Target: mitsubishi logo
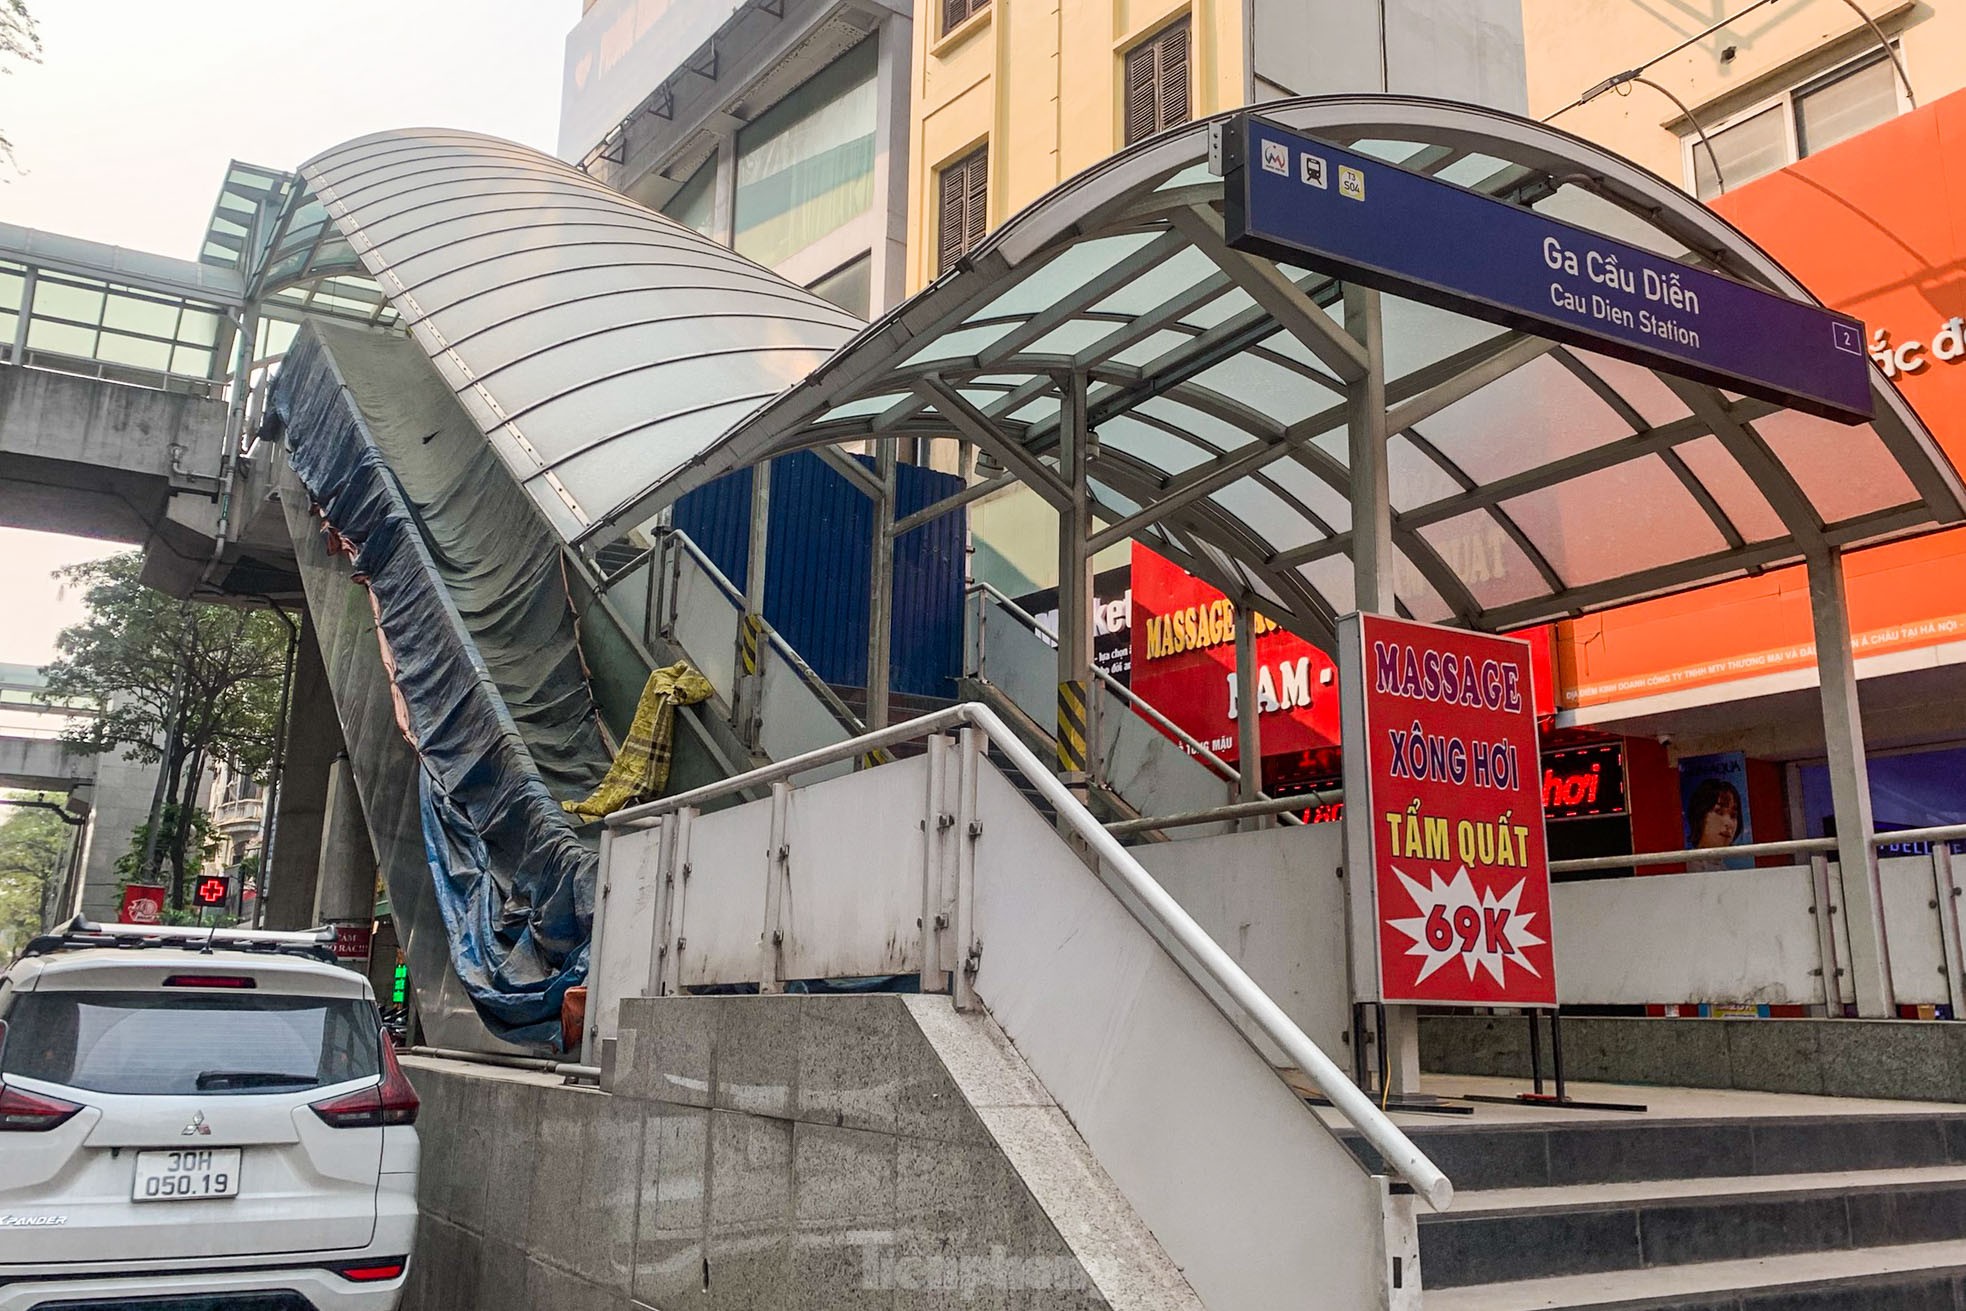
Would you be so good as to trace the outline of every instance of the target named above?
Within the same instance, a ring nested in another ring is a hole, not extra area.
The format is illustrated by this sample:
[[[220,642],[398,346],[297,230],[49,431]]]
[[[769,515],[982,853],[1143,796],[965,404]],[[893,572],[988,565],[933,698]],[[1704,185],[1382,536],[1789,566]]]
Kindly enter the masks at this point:
[[[205,1135],[209,1136],[211,1132],[204,1113],[200,1110],[194,1114],[193,1120],[181,1130],[181,1136]]]

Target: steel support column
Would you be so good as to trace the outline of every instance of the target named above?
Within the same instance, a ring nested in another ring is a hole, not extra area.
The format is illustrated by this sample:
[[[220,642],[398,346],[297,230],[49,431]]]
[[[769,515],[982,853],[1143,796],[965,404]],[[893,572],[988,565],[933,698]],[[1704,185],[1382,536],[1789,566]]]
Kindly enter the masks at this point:
[[[1872,843],[1874,824],[1848,618],[1845,578],[1840,552],[1833,549],[1809,556],[1807,569],[1843,901],[1850,952],[1849,967],[1860,1017],[1889,1018],[1896,1014],[1876,853]]]
[[[869,599],[869,622],[865,721],[869,730],[887,727],[890,716],[890,678],[893,608],[893,558],[897,456],[892,441],[878,444],[875,469],[881,490],[873,497],[874,513]]]
[[[1245,605],[1237,604],[1234,617],[1235,665],[1235,696],[1238,745],[1238,777],[1234,799],[1239,805],[1254,802],[1259,798],[1261,779],[1261,749],[1260,708],[1257,703],[1257,681],[1254,624],[1254,613]],[[1266,827],[1268,817],[1250,817],[1237,822],[1238,830],[1250,831]]]
[[[10,363],[16,367],[24,364],[37,284],[37,269],[30,265],[25,268],[24,277],[11,347]]]
[[[1088,543],[1092,524],[1087,471],[1089,435],[1086,420],[1086,378],[1082,372],[1059,378],[1061,394],[1059,465],[1067,500],[1058,517],[1057,721],[1055,725],[1059,776],[1082,802],[1088,797],[1095,770],[1096,737],[1095,706],[1090,690],[1093,662],[1091,610],[1092,588],[1092,557]]]
[[[1356,608],[1362,613],[1389,615],[1396,613],[1387,445],[1388,441],[1382,312],[1379,292],[1349,283],[1344,290],[1345,328],[1363,346],[1368,362],[1364,375],[1347,384],[1347,420],[1353,526],[1352,547]],[[1391,1092],[1398,1094],[1418,1093],[1420,1069],[1417,1007],[1393,1005],[1384,1007],[1386,1051],[1381,1054]],[[1351,886],[1355,892],[1370,886],[1371,870],[1357,869]],[[1353,904],[1357,914],[1372,908],[1371,897],[1362,897]],[[1365,936],[1354,932],[1354,943]],[[1376,931],[1368,939],[1376,944]]]

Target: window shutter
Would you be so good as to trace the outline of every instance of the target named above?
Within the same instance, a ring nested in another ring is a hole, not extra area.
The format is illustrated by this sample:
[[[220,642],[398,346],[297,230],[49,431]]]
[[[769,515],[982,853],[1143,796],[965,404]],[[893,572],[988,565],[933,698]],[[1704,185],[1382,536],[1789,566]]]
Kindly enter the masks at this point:
[[[987,227],[988,152],[985,147],[943,168],[940,177],[937,240],[937,273],[946,272],[966,252],[984,237]]]
[[[1134,48],[1124,58],[1123,144],[1132,144],[1162,130],[1191,120],[1192,113],[1189,85],[1189,20],[1183,18]]]
[[[1159,65],[1157,131],[1191,121],[1189,74],[1189,22],[1184,19],[1166,29],[1156,41],[1160,54]]]
[[[969,18],[987,8],[992,0],[942,0],[942,33],[946,34],[960,25]]]
[[[1150,41],[1134,48],[1125,58],[1124,73],[1123,143],[1129,145],[1153,134],[1156,122],[1158,93],[1156,83],[1157,43]]]

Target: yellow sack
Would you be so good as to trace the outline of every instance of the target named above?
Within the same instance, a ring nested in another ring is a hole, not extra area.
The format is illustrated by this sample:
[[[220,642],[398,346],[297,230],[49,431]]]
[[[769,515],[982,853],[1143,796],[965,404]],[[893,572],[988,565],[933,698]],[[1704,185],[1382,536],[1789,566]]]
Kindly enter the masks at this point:
[[[664,789],[671,767],[676,706],[698,703],[714,694],[711,683],[686,661],[652,671],[641,695],[628,736],[599,786],[585,800],[561,802],[564,810],[583,819],[598,819],[626,806],[654,797]]]

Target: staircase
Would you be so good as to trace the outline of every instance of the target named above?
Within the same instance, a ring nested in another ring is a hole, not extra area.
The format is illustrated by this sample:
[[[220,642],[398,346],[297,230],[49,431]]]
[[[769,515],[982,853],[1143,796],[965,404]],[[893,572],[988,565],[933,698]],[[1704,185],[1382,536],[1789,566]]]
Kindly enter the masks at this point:
[[[1956,1290],[1966,1290],[1966,1108],[1735,1094],[1709,1099],[1726,1114],[1702,1114],[1695,1094],[1645,1116],[1544,1119],[1406,1126],[1417,1143],[1455,1180],[1459,1191],[1450,1212],[1421,1215],[1419,1230],[1426,1311],[1517,1311],[1550,1308],[1632,1311],[1828,1311],[1955,1307]],[[1502,1117],[1535,1114],[1509,1107]]]

